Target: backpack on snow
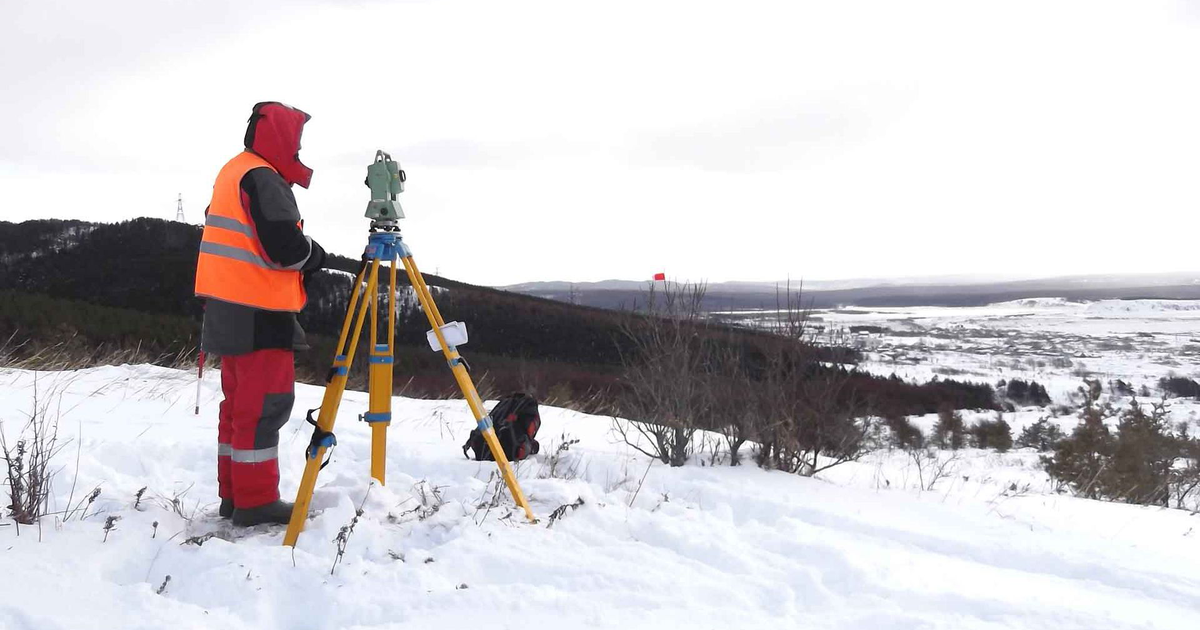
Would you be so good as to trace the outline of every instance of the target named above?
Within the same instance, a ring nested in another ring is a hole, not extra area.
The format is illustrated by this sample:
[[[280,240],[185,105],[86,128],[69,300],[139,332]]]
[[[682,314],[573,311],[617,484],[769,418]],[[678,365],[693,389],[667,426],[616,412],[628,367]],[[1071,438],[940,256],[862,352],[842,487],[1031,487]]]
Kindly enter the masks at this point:
[[[507,458],[511,461],[518,461],[540,452],[540,445],[535,437],[541,425],[537,400],[526,393],[514,393],[500,399],[489,414],[496,435]],[[471,433],[463,448],[464,456],[479,461],[490,461],[495,460],[483,437],[482,433],[477,427]],[[473,456],[467,452],[472,450]]]

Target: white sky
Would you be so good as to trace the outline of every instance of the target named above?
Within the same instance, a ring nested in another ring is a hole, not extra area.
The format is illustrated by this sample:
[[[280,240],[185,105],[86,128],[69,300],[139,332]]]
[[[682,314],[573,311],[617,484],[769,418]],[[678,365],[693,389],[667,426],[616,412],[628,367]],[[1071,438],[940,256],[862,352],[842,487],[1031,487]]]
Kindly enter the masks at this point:
[[[239,149],[249,108],[259,100],[281,100],[310,112],[301,157],[315,172],[311,190],[296,189],[309,233],[335,252],[356,257],[366,240],[364,169],[378,147],[390,151],[409,173],[404,234],[423,270],[486,285],[538,280],[643,279],[660,270],[680,279],[736,280],[809,279],[979,273],[1037,276],[1066,274],[1197,270],[1194,226],[1200,222],[1200,0],[1109,0],[685,2],[238,2],[2,0],[0,39],[0,219],[51,217],[112,221],[141,216],[172,218],[180,191],[190,220],[198,223],[218,168]]]

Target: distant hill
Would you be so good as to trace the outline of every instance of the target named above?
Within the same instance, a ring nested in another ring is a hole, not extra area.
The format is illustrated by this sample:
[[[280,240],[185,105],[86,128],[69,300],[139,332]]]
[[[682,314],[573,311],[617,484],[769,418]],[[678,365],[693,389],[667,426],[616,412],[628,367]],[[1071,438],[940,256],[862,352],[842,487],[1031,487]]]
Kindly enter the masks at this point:
[[[1131,299],[1200,299],[1200,273],[1074,276],[1039,279],[981,281],[970,277],[958,277],[820,282],[791,281],[792,291],[803,289],[804,303],[814,308],[830,308],[840,306],[976,306],[1025,298],[1060,297],[1072,300]],[[506,290],[582,305],[614,309],[630,309],[640,300],[651,282],[609,280],[589,283],[535,282],[505,286]],[[786,290],[788,282],[729,282],[708,284],[704,308],[709,311],[744,310],[775,308],[779,291]]]
[[[153,350],[173,354],[198,343],[202,301],[193,296],[194,270],[201,227],[156,219],[138,219],[114,224],[96,224],[79,221],[43,220],[17,224],[0,221],[0,297],[10,302],[24,295],[46,296],[69,302],[38,302],[37,308],[50,309],[38,315],[32,305],[12,305],[8,325],[0,320],[0,333],[11,334],[18,324],[25,329],[48,329],[74,309],[73,322],[92,307],[108,307],[88,321],[121,319],[119,312],[150,314],[171,318],[171,331],[191,329],[191,335]],[[471,343],[464,350],[469,359],[489,357],[490,377],[501,388],[535,387],[547,377],[574,379],[573,385],[584,388],[610,383],[621,360],[616,339],[623,314],[571,305],[425,274],[430,285],[443,288],[436,297],[446,319],[467,321]],[[300,357],[316,373],[323,373],[346,308],[346,297],[360,261],[332,255],[330,266],[345,273],[320,272],[310,292],[309,303],[300,318],[315,347],[311,357]],[[440,356],[430,351],[424,336],[429,324],[418,309],[403,310],[397,330],[398,363],[414,373],[434,372],[443,377],[429,381],[452,385]],[[94,323],[85,328],[96,342],[111,342]],[[399,273],[401,286],[409,285],[403,272]],[[419,378],[411,385],[420,389],[424,382]],[[80,333],[78,325],[65,327]]]
[[[0,224],[0,363],[43,357],[34,367],[50,365],[55,369],[112,361],[170,363],[191,358],[198,343],[203,303],[193,296],[194,271],[201,230],[198,226],[145,218],[110,224],[52,220]],[[622,330],[640,326],[643,319],[633,313],[572,304],[425,274],[446,320],[467,322],[471,340],[464,350],[482,395],[492,397],[518,389],[561,402],[587,400],[603,409],[604,400],[590,394],[608,392],[621,385],[622,355],[630,353],[631,343]],[[310,288],[308,304],[299,316],[313,348],[297,353],[297,379],[312,383],[324,382],[359,261],[332,255],[332,271],[321,271]],[[901,413],[928,413],[947,403],[961,409],[993,406],[991,386],[945,380],[921,386],[854,372],[845,393]],[[429,324],[418,308],[399,308],[395,370],[396,393],[424,397],[455,396],[458,391],[440,353],[431,352],[424,337]],[[766,332],[718,327],[696,328],[716,343],[738,345],[752,364],[765,345],[780,342]],[[811,348],[822,361],[853,361],[856,353],[846,349]],[[351,388],[365,389],[365,353],[360,350],[352,373]],[[40,353],[49,349],[64,358],[48,361]],[[643,298],[629,290],[630,305]],[[401,287],[408,287],[404,273],[400,274]]]

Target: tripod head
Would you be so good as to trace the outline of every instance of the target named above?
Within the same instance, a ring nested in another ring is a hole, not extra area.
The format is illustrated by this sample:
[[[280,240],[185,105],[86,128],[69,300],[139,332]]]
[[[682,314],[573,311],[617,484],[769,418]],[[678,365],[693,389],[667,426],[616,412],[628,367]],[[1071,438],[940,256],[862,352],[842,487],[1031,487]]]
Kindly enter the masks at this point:
[[[367,167],[367,176],[364,183],[371,189],[371,200],[368,204],[365,215],[372,220],[371,229],[397,229],[397,220],[405,217],[397,197],[403,191],[406,175],[397,162],[393,161],[390,154],[378,149],[374,162]]]

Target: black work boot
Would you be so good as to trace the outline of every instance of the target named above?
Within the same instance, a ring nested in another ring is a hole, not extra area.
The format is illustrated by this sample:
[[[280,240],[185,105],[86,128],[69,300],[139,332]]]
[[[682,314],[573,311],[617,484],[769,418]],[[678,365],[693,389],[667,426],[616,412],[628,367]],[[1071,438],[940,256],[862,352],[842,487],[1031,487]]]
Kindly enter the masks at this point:
[[[289,524],[293,508],[293,503],[277,500],[273,502],[252,508],[238,508],[233,510],[232,519],[234,525],[244,527],[265,524]]]
[[[233,500],[228,498],[222,498],[221,501],[218,513],[220,518],[226,519],[231,518],[234,512],[234,507]]]

